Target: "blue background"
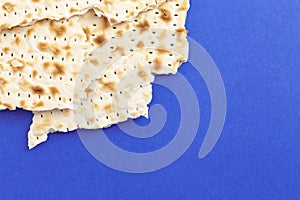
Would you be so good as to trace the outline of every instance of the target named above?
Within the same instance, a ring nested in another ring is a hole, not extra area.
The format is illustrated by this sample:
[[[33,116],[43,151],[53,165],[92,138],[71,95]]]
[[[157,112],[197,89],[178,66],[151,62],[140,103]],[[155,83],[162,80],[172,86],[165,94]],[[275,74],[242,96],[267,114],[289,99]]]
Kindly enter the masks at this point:
[[[197,155],[208,126],[210,115],[210,103],[207,89],[200,76],[195,75],[193,68],[188,64],[184,64],[180,71],[188,78],[197,92],[202,113],[199,132],[196,139],[186,153],[172,165],[162,170],[147,174],[129,174],[116,171],[105,166],[93,158],[82,145],[77,134],[52,134],[48,142],[31,151],[27,151],[27,140],[26,135],[31,121],[32,113],[19,110],[12,112],[4,111],[0,113],[0,199],[95,199],[101,197],[105,199],[155,199],[159,198],[174,199],[300,199],[300,138],[299,134],[300,126],[300,80],[300,0],[260,0],[256,1],[250,0],[192,0],[187,25],[190,36],[198,41],[210,54],[219,68],[226,86],[228,101],[228,110],[226,123],[220,140],[209,156],[202,160],[198,159]],[[113,127],[110,131],[110,139],[123,148],[139,152],[160,148],[173,138],[171,127],[155,137],[141,143],[121,134]],[[178,126],[178,109],[172,109],[178,103],[172,94],[155,85],[153,102],[163,103],[167,109],[172,110],[167,123],[173,120],[174,127]],[[137,123],[146,124],[147,120],[139,119]]]

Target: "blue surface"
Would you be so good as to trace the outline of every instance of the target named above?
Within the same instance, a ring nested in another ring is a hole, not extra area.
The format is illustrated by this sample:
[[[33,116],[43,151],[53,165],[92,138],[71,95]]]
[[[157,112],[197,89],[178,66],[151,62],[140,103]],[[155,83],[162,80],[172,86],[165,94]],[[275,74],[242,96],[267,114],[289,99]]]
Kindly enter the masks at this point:
[[[48,142],[31,151],[27,150],[26,134],[31,121],[31,113],[19,110],[14,112],[5,111],[0,113],[0,199],[95,199],[101,197],[105,199],[155,199],[164,197],[166,199],[299,199],[300,173],[300,138],[299,134],[300,126],[300,61],[299,57],[300,41],[300,2],[296,0],[283,1],[267,0],[262,1],[244,0],[217,0],[213,1],[191,0],[192,6],[189,13],[188,26],[190,36],[198,41],[210,54],[219,68],[226,86],[228,101],[227,118],[223,133],[217,145],[209,156],[202,160],[197,157],[210,117],[210,103],[207,89],[201,77],[195,76],[190,65],[186,63],[180,70],[194,86],[198,93],[202,114],[198,136],[186,153],[172,165],[162,170],[147,174],[127,174],[113,170],[101,164],[86,151],[76,134],[52,134]],[[131,142],[130,138],[123,138],[118,134],[111,135],[111,140],[126,149],[140,151],[157,149],[167,143],[172,137],[170,130],[147,144],[143,142],[141,147],[137,141]],[[161,88],[155,85],[154,102],[160,102],[170,94],[161,92]],[[170,101],[164,101],[166,108],[171,107],[174,98],[170,97]],[[176,112],[171,119],[176,119]],[[144,119],[137,122],[144,124]]]

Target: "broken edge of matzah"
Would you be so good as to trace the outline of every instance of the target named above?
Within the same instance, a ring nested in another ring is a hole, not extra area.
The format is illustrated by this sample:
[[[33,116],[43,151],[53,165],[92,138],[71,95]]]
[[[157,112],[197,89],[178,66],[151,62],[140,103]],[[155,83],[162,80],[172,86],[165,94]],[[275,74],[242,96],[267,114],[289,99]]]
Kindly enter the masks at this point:
[[[39,20],[48,19],[55,20],[66,19],[71,17],[75,15],[81,15],[85,13],[90,9],[95,9],[98,16],[104,15],[108,18],[110,23],[113,24],[119,23],[123,21],[126,21],[137,15],[137,14],[150,8],[156,6],[157,2],[154,0],[138,0],[140,1],[132,0],[128,1],[116,0],[103,1],[95,0],[84,1],[76,0],[71,1],[69,0],[52,1],[46,0],[35,0],[27,1],[17,0],[13,1],[3,0],[0,3],[0,9],[1,13],[0,18],[0,31],[4,29],[9,29],[18,26],[24,26],[32,24]]]

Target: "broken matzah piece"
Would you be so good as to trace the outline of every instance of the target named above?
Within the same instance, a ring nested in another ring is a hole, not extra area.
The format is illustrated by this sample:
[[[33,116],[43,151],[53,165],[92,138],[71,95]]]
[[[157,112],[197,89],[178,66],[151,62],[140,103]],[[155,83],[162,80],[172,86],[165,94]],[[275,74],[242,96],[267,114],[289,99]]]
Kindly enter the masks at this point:
[[[42,20],[33,25],[24,27],[16,27],[10,30],[3,30],[0,34],[0,41],[1,45],[0,50],[0,86],[1,90],[0,103],[0,110],[8,108],[13,111],[17,107],[29,110],[49,110],[57,108],[72,108],[73,104],[73,95],[75,80],[82,66],[85,54],[90,45],[86,41],[86,36],[79,23],[79,18],[75,16],[69,19],[60,21]]]
[[[0,65],[3,69],[0,73],[0,82],[2,95],[0,98],[0,110],[7,108],[11,110],[16,109],[16,107],[34,111],[49,110],[56,108],[61,109],[68,108],[72,108],[74,86],[73,82],[76,78],[83,61],[83,57],[87,51],[92,51],[93,48],[85,43],[86,36],[90,37],[88,30],[84,29],[86,35],[84,35],[76,17],[59,21],[43,20],[33,25],[25,27],[16,27],[10,30],[3,30],[0,34],[1,47]],[[129,6],[128,10],[131,10],[133,5],[136,5],[135,12],[149,8],[155,4],[155,1],[144,0],[139,3],[134,1],[127,1]],[[97,27],[96,22],[102,22],[97,16],[93,15],[91,20],[85,16],[85,21],[92,27]],[[117,6],[118,1],[105,2],[102,6],[104,11],[108,5],[114,6],[114,13],[123,7]],[[103,24],[104,28],[100,31],[108,31],[110,28],[114,34],[118,34],[110,25],[107,20]],[[83,87],[87,87],[88,80],[82,82]],[[102,39],[98,37],[93,40],[97,43]],[[130,16],[123,16],[123,19]],[[38,79],[39,84],[36,83]],[[107,19],[103,17],[101,19]]]
[[[187,32],[185,28],[185,21],[189,4],[189,0],[170,0],[157,8],[140,14],[134,21],[111,26],[110,25],[105,17],[98,19],[92,11],[80,17],[80,23],[87,36],[87,40],[95,47],[108,48],[100,52],[98,56],[106,58],[113,57],[110,59],[101,62],[107,66],[112,59],[126,53],[140,50],[144,50],[149,62],[168,64],[169,68],[165,68],[161,69],[153,68],[153,72],[156,74],[163,74],[176,73],[181,63],[187,59],[188,51],[188,43],[186,39]],[[152,50],[159,49],[159,58],[155,57],[156,54],[152,54]],[[179,53],[171,56],[168,52]]]
[[[56,110],[45,112],[36,112],[33,119],[32,130],[28,133],[29,147],[30,149],[47,140],[47,134],[58,130],[66,132],[79,128],[94,129],[107,127],[113,124],[124,121],[129,118],[136,118],[140,116],[147,116],[148,112],[147,106],[150,102],[152,97],[152,87],[150,83],[153,82],[154,77],[151,73],[150,68],[146,68],[142,66],[143,60],[143,56],[138,54],[134,54],[130,56],[124,56],[114,63],[104,71],[102,76],[98,80],[94,80],[86,90],[87,94],[86,98],[82,100],[79,104],[75,106],[76,110],[63,109],[65,110]]]
[[[151,7],[156,5],[156,0],[102,0],[91,0],[87,1],[75,0],[28,0],[16,0],[12,1],[4,0],[0,0],[0,31],[6,29],[22,25],[22,26],[31,24],[39,20],[46,19],[50,19],[57,20],[65,18],[69,18],[75,15],[85,14],[89,9],[94,8],[99,16],[102,15],[106,16],[112,24],[118,23],[122,21],[125,21],[135,16],[139,13],[150,8]]]
[[[188,43],[185,37],[186,32],[184,25],[185,25],[186,13],[189,7],[189,0],[174,0],[164,4],[157,9],[143,13],[137,17],[135,22],[125,23],[107,29],[107,22],[105,18],[98,19],[97,26],[90,26],[88,22],[92,19],[94,14],[91,12],[79,19],[80,20],[87,35],[88,40],[104,52],[105,46],[110,48],[106,48],[107,57],[114,57],[119,54],[126,55],[127,51],[136,53],[141,52],[144,57],[144,65],[150,65],[152,73],[157,74],[164,74],[175,73],[182,62],[187,61]],[[65,132],[77,129],[79,123],[75,119],[75,115],[73,111],[67,109],[63,110],[58,110],[43,112],[35,112],[32,125],[28,136],[29,148],[32,148],[47,139],[47,134],[50,132],[60,131]],[[101,121],[93,125],[87,125],[83,128],[88,128],[92,129],[106,126],[119,122],[117,121],[111,121],[107,125]],[[126,45],[124,41],[132,41],[138,47],[138,51],[135,49],[126,49]],[[114,33],[119,33],[115,44],[113,41],[114,39],[106,41],[109,38],[113,38]],[[89,124],[94,123],[87,118],[79,121]],[[103,60],[97,61],[92,61],[96,65],[103,64]],[[137,40],[136,34],[142,34],[146,34]],[[86,115],[87,112],[83,111],[82,115]],[[127,118],[133,117],[127,114]],[[148,105],[146,100],[144,106]],[[175,41],[169,38],[175,38]],[[144,40],[147,35],[148,39]],[[125,46],[122,46],[122,41]],[[98,53],[98,58],[101,58]],[[156,41],[159,45],[155,44]],[[162,43],[158,41],[164,41]],[[113,44],[115,46],[109,46]]]

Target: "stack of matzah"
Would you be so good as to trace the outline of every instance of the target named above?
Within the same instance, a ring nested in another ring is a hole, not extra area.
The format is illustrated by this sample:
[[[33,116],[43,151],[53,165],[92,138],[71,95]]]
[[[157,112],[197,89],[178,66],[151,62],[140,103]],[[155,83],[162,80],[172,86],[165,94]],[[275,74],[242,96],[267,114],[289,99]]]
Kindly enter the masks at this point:
[[[187,60],[188,54],[188,44],[186,36],[185,22],[190,0],[93,0],[85,1],[69,0],[55,1],[41,0],[18,0],[12,1],[0,0],[0,110],[8,109],[12,110],[19,108],[33,111],[34,115],[28,136],[28,144],[30,149],[47,140],[47,134],[58,131],[67,132],[78,128],[91,129],[104,128],[125,120],[142,116],[147,117],[149,104],[152,97],[152,89],[151,84],[154,80],[154,75],[176,73],[181,63]]]

